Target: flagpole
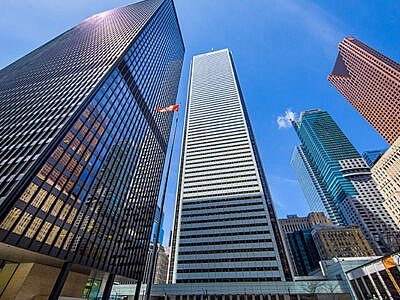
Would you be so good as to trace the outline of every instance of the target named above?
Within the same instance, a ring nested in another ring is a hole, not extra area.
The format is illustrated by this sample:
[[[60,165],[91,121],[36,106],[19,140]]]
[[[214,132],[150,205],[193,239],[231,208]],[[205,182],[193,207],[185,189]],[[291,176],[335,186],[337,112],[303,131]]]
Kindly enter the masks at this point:
[[[158,240],[161,227],[161,221],[163,213],[164,207],[165,198],[170,170],[170,166],[172,158],[173,150],[177,128],[178,119],[179,115],[179,109],[176,115],[173,134],[171,147],[170,148],[168,162],[167,161],[166,177],[164,183],[161,199],[160,210],[160,214],[158,219],[158,223],[156,229],[155,237],[153,245],[153,251],[151,255],[150,270],[150,274],[149,279],[146,286],[146,295],[145,299],[150,300],[150,296],[152,284],[154,278],[156,258],[156,254],[158,250]]]

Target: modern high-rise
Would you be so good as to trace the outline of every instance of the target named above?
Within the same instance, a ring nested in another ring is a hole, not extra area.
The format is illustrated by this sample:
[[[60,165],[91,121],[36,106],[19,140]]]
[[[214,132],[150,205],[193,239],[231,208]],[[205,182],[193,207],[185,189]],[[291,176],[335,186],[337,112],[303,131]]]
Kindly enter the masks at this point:
[[[288,239],[288,244],[293,262],[296,269],[296,275],[302,276],[311,275],[311,273],[319,269],[319,263],[320,259],[318,251],[313,240],[312,233],[311,235],[312,229],[310,228],[304,228],[304,229],[293,231],[295,232],[288,233],[287,237]]]
[[[370,168],[328,113],[318,109],[301,112],[299,120],[294,121],[293,125],[311,165],[333,201],[334,207],[346,225],[358,224],[374,251],[378,254],[393,250],[392,237],[398,235],[399,229],[383,205],[384,200],[371,176]]]
[[[387,150],[388,149],[380,150],[371,150],[363,152],[362,155],[363,158],[371,168],[375,165],[384,154]]]
[[[18,264],[15,273],[28,268],[27,264],[35,263],[46,275],[40,279],[48,284],[48,288],[41,286],[40,295],[56,295],[70,270],[87,273],[92,269],[110,273],[108,285],[116,274],[141,281],[143,275],[169,137],[172,115],[155,112],[154,108],[168,106],[175,102],[184,52],[184,46],[172,0],[149,0],[94,15],[0,71],[0,259]],[[24,278],[35,277],[35,268],[31,268]],[[33,297],[37,291],[34,284],[29,291]],[[81,296],[82,290],[76,284],[73,289]]]
[[[375,181],[377,185],[378,189],[384,198],[384,205],[398,226],[400,227],[400,136],[381,157],[376,163],[371,170],[372,176]],[[400,238],[399,240],[399,247],[400,245]]]
[[[328,77],[329,81],[350,103],[377,131],[388,143],[392,144],[400,135],[400,64],[397,63],[361,42],[353,37],[348,37],[338,44],[339,51],[333,71]]]
[[[293,170],[294,170],[301,188],[312,212],[324,212],[332,221],[335,225],[342,225],[344,224],[342,219],[335,208],[334,204],[331,197],[327,191],[319,176],[317,171],[308,157],[307,153],[302,145],[300,145],[295,147],[292,156],[291,163]]]
[[[332,221],[322,212],[312,212],[304,217],[299,217],[296,215],[289,215],[285,218],[279,219],[279,223],[286,250],[287,257],[290,258],[289,262],[293,273],[297,275],[305,275],[311,272],[315,265],[310,261],[310,257],[312,257],[313,247],[312,242],[308,244],[309,239],[311,232],[311,228],[318,224],[322,224],[328,226],[333,226]]]
[[[216,283],[225,282],[284,281],[290,278],[290,271],[285,255],[277,219],[250,123],[231,54],[227,49],[194,56],[192,60],[190,74],[187,111],[183,139],[172,245],[168,283]]]

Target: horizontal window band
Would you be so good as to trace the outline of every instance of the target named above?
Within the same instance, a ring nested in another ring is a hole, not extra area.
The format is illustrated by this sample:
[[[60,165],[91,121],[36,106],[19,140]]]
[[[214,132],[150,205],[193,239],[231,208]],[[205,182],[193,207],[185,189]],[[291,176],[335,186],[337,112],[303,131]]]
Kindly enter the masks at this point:
[[[281,281],[281,277],[254,277],[242,278],[238,278],[234,277],[236,278],[211,278],[191,279],[178,279],[177,278],[176,283],[198,283],[217,282],[266,282],[277,281]]]
[[[245,257],[227,258],[223,258],[217,259],[213,258],[205,259],[192,259],[194,260],[186,259],[179,259],[179,256],[178,259],[178,264],[190,264],[207,263],[226,262],[230,263],[231,262],[237,262],[258,261],[276,261],[276,257],[272,257],[268,256],[270,257]]]
[[[177,273],[201,273],[220,272],[238,272],[245,271],[249,272],[254,271],[277,271],[280,269],[276,266],[265,266],[263,267],[245,267],[227,268],[197,269],[179,269],[178,268]]]
[[[259,222],[261,223],[243,224],[238,225],[234,225],[228,226],[230,225],[211,226],[204,227],[188,228],[181,227],[180,231],[182,232],[185,231],[196,231],[203,230],[222,229],[241,228],[257,227],[264,226],[268,226],[268,223],[266,222]]]

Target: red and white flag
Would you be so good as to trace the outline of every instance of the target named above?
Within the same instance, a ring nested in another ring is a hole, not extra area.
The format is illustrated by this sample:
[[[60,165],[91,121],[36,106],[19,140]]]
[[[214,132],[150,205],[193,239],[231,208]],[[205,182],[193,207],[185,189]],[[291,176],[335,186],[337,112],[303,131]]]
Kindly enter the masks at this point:
[[[179,106],[179,104],[175,104],[164,108],[156,108],[154,109],[158,112],[163,112],[178,111],[179,109],[180,104]]]

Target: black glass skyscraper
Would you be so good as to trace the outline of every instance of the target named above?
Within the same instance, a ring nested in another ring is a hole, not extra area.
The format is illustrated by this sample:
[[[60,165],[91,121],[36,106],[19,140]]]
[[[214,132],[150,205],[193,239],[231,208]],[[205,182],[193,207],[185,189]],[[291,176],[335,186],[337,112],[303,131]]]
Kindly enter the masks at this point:
[[[141,277],[144,268],[170,131],[172,115],[156,113],[153,108],[173,105],[176,97],[184,51],[184,46],[172,0],[148,0],[95,15],[91,17],[0,71],[0,245],[6,244],[33,251],[66,261],[137,279]]]

